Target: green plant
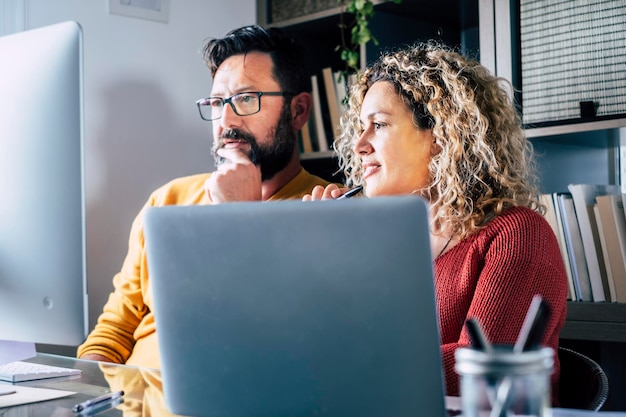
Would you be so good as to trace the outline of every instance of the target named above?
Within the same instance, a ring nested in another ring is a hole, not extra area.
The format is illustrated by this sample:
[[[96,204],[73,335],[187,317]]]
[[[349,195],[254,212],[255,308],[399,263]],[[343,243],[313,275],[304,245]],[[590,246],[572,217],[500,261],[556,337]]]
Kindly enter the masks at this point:
[[[372,42],[378,46],[378,42],[371,32],[369,26],[369,22],[374,14],[374,3],[370,0],[338,0],[338,2],[344,4],[346,12],[354,15],[354,21],[347,26],[344,21],[345,12],[341,14],[339,27],[341,32],[341,44],[337,48],[341,55],[341,59],[345,62],[346,66],[345,72],[355,72],[359,70],[360,52],[359,54],[360,46]],[[350,42],[346,41],[345,33],[350,27]],[[399,4],[403,0],[392,0],[394,3]]]

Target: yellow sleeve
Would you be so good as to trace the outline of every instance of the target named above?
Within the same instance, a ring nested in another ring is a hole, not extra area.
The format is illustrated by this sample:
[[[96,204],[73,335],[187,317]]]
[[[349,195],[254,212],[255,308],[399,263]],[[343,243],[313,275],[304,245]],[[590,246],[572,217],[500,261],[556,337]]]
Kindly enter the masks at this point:
[[[136,343],[145,341],[149,342],[155,340],[152,336],[155,332],[154,316],[152,310],[152,295],[150,289],[147,263],[144,245],[143,222],[143,214],[149,207],[171,205],[208,204],[204,184],[210,174],[200,174],[174,180],[153,192],[151,196],[133,222],[129,237],[128,252],[120,271],[113,279],[114,291],[110,294],[96,325],[85,341],[77,350],[78,357],[88,354],[99,354],[116,363],[126,363],[132,353]]]
[[[98,354],[106,357],[115,363],[125,363],[132,352],[135,342],[135,332],[149,309],[144,303],[142,279],[146,272],[144,265],[145,261],[142,218],[146,207],[151,206],[149,201],[135,219],[131,228],[129,240],[129,249],[120,272],[113,277],[114,290],[109,296],[95,327],[82,345],[78,347],[77,355],[80,357],[86,354]]]

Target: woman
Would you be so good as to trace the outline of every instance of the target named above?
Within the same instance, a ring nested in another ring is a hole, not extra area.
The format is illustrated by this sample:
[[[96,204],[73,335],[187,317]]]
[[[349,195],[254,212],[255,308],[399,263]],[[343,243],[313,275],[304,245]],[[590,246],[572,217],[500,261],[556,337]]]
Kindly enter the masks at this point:
[[[532,144],[525,138],[520,119],[511,100],[509,84],[491,75],[485,67],[443,46],[431,42],[384,54],[360,76],[350,93],[349,109],[342,122],[342,133],[334,143],[349,187],[363,184],[366,197],[406,194],[419,194],[431,204],[431,242],[434,264],[436,293],[441,330],[441,342],[447,395],[459,395],[458,378],[454,369],[454,353],[457,347],[469,345],[472,341],[463,323],[469,318],[476,318],[483,326],[486,336],[492,343],[513,345],[516,340],[533,295],[540,294],[551,308],[551,316],[541,343],[556,350],[560,331],[566,316],[567,278],[556,238],[542,215],[543,207],[538,203]],[[346,190],[330,184],[327,188],[317,187],[304,200],[336,198]],[[559,364],[557,357],[553,377],[553,404],[557,405]]]

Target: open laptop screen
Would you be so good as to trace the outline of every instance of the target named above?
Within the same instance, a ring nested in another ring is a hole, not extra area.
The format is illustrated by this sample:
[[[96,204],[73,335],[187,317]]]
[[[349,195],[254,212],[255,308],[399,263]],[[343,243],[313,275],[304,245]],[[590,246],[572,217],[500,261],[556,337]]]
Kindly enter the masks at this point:
[[[232,203],[210,206],[173,206],[148,209],[145,219],[145,232],[166,403],[176,414],[222,416],[395,416],[444,416],[444,396],[426,205],[420,198],[407,196],[302,203],[298,201]]]

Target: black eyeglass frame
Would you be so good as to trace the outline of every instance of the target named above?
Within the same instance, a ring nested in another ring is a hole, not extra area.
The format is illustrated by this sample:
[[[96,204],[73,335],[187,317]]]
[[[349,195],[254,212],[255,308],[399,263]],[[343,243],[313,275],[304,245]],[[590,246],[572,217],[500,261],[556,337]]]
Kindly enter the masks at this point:
[[[235,94],[227,98],[215,97],[209,97],[197,100],[196,103],[201,118],[206,121],[212,121],[219,120],[223,114],[215,118],[207,118],[203,115],[202,108],[203,104],[210,100],[221,100],[223,108],[227,104],[229,103],[235,114],[239,116],[249,116],[260,112],[261,108],[261,97],[265,95],[268,96],[278,96],[287,97],[296,95],[295,93],[289,92],[267,92],[247,91]],[[258,100],[258,109],[252,113],[240,114],[232,100],[237,96],[246,95],[256,95]]]

